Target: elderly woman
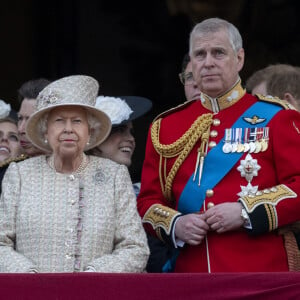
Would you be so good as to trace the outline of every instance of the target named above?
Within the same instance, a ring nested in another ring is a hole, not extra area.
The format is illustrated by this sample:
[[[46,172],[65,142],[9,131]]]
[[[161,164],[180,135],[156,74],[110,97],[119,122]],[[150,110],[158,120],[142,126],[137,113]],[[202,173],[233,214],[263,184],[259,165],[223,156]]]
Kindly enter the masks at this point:
[[[0,201],[0,272],[79,272],[84,271],[107,272],[142,272],[145,268],[149,253],[147,242],[136,207],[136,202],[127,168],[106,159],[85,155],[84,151],[94,147],[105,139],[110,132],[111,124],[107,115],[94,107],[99,85],[96,80],[88,76],[77,75],[63,78],[53,82],[43,89],[37,99],[37,110],[29,119],[26,131],[31,142],[50,154],[31,158],[19,163],[11,163],[3,180],[3,191]]]

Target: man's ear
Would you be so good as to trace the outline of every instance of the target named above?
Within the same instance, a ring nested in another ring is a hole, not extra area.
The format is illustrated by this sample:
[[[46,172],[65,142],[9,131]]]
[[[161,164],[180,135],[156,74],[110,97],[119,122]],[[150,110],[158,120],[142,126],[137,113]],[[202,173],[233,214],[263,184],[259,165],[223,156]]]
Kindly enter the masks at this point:
[[[244,59],[245,53],[243,48],[242,48],[238,50],[237,53],[237,62],[238,64],[237,67],[239,73],[243,67],[244,63]]]
[[[297,101],[293,96],[291,93],[287,92],[285,94],[284,92],[283,100],[285,100],[289,102],[290,103],[295,106],[295,105],[297,102]]]
[[[290,103],[296,110],[300,111],[300,101],[295,98],[291,93],[287,92],[285,93],[284,94],[283,99]]]

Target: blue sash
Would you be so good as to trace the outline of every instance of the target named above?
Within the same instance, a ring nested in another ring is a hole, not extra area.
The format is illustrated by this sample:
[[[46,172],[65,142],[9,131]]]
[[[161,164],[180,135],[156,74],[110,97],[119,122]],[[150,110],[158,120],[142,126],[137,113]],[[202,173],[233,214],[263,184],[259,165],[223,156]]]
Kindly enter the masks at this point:
[[[178,209],[181,213],[186,214],[200,211],[206,195],[206,190],[213,189],[232,168],[234,166],[244,153],[232,153],[226,154],[222,152],[223,143],[223,139],[214,148],[210,150],[205,158],[203,169],[203,173],[200,186],[198,186],[198,175],[193,182],[193,174],[192,174],[180,196],[178,205]],[[258,101],[245,111],[233,125],[232,128],[244,128],[265,127],[272,118],[278,111],[282,110],[281,106],[262,101]],[[246,123],[243,117],[251,117],[258,114],[263,117],[264,121],[257,124]]]

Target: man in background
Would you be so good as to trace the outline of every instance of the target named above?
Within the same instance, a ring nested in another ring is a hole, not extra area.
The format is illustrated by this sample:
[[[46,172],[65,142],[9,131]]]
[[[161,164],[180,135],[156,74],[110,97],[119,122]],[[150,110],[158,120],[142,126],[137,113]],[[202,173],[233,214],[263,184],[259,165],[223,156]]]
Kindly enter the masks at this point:
[[[186,100],[190,101],[191,100],[199,99],[201,93],[193,77],[192,69],[192,65],[190,59],[190,57],[188,53],[186,53],[183,58],[182,65],[182,69],[180,74],[179,75],[180,80],[183,85],[184,85],[184,89]]]
[[[253,94],[258,94],[275,96],[287,101],[300,111],[300,68],[298,67],[287,64],[273,64],[275,65],[270,65],[253,73],[246,82],[246,89]]]
[[[34,146],[28,139],[25,131],[28,119],[31,116],[35,109],[36,99],[38,95],[50,82],[50,81],[44,78],[40,78],[38,79],[34,79],[26,82],[22,84],[18,91],[18,99],[20,107],[18,114],[18,131],[20,138],[20,143],[23,150],[26,155],[30,157],[39,155],[43,154],[42,150]]]

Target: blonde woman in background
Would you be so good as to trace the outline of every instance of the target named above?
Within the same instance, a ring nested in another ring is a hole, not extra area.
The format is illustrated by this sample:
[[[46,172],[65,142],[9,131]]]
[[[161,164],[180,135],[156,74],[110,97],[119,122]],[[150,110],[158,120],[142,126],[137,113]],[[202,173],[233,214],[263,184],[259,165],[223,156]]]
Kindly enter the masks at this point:
[[[18,133],[17,122],[17,116],[16,112],[12,110],[10,104],[9,104],[2,100],[0,100],[0,194],[1,192],[1,185],[2,179],[7,168],[10,162],[15,161],[21,160],[25,158],[25,155],[22,154],[22,150],[20,145],[20,141]]]
[[[17,157],[21,154],[21,150],[17,127],[17,123],[16,118],[13,117],[14,116],[10,104],[5,103],[3,100],[0,100],[0,163],[8,159]],[[15,116],[16,117],[16,113]]]

